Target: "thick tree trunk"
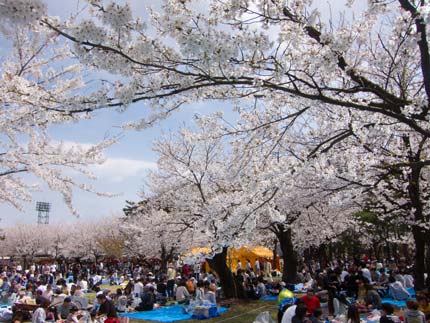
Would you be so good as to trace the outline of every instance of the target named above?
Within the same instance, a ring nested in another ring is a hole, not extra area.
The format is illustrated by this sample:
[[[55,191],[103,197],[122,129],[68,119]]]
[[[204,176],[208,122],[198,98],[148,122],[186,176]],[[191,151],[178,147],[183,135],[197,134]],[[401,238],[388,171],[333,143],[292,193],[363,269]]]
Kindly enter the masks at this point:
[[[428,237],[420,226],[412,226],[412,231],[415,243],[414,276],[414,283],[416,290],[423,290],[425,287],[425,282],[424,278],[425,270],[425,245],[427,241]],[[408,191],[412,206],[414,209],[414,220],[417,222],[421,222],[423,219],[423,206],[421,201],[420,192],[420,179],[421,167],[415,167],[412,167],[412,171],[410,175],[409,182]]]
[[[212,259],[208,259],[209,264],[212,269],[217,273],[222,287],[223,293],[225,298],[237,298],[242,299],[246,298],[246,296],[243,287],[235,278],[230,270],[227,265],[227,254],[228,248],[224,247],[222,252],[215,255]]]
[[[291,229],[286,229],[282,226],[278,226],[275,233],[279,241],[280,245],[283,255],[283,262],[284,262],[282,279],[284,282],[294,284],[296,281],[297,276],[298,256],[294,248],[292,240],[292,234]]]
[[[173,253],[172,248],[169,253],[163,243],[161,246],[161,250],[160,257],[161,259],[160,270],[162,273],[166,273],[167,271],[167,265],[170,259],[171,261],[172,259]]]
[[[426,257],[425,250],[426,239],[424,234],[417,228],[413,228],[412,230],[415,242],[415,248],[414,271],[414,285],[416,290],[419,291],[425,289],[425,282],[424,278],[425,268],[425,261]]]

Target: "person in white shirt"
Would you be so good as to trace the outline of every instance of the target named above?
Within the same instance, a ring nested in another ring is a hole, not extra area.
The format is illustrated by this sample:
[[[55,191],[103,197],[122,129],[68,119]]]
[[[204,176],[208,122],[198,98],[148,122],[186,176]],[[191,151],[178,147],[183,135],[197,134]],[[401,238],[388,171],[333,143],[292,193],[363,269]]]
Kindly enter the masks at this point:
[[[363,277],[367,278],[369,283],[372,283],[373,282],[370,271],[369,270],[367,267],[365,267],[361,270],[362,272]]]
[[[43,298],[50,300],[48,301],[52,301],[53,296],[54,294],[52,288],[52,286],[51,285],[47,285],[45,291],[42,291],[42,297],[45,297]]]
[[[82,279],[78,281],[78,285],[81,287],[82,291],[86,292],[88,289],[88,283],[83,277]]]
[[[141,283],[141,279],[137,279],[137,280],[134,285],[133,295],[136,297],[140,298],[142,295],[144,288],[144,286],[142,282]]]
[[[176,300],[177,302],[181,304],[182,303],[186,303],[190,298],[191,297],[186,287],[186,282],[183,280],[182,279],[179,283],[177,288],[176,289],[176,294],[175,292]]]
[[[405,274],[403,276],[405,282],[405,286],[403,287],[408,288],[413,288],[414,286],[414,279],[412,275],[408,272],[405,272]]]
[[[291,323],[293,318],[295,314],[295,310],[297,306],[298,305],[293,305],[289,307],[288,307],[286,311],[284,313],[282,317],[282,319],[281,323]]]
[[[32,323],[45,323],[46,321],[46,316],[48,308],[50,304],[50,303],[47,299],[43,299],[43,300],[38,308],[33,312],[32,319]]]

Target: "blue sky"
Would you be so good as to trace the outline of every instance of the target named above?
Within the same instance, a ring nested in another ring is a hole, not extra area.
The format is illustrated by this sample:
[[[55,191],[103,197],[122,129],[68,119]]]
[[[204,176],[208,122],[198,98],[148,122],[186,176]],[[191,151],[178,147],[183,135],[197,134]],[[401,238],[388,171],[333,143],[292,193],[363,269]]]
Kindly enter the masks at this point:
[[[119,214],[125,205],[125,200],[139,200],[138,193],[143,188],[144,180],[148,170],[156,167],[156,161],[157,157],[151,149],[153,140],[157,138],[164,132],[174,131],[185,124],[191,125],[194,113],[205,114],[211,113],[217,110],[224,110],[228,119],[235,119],[233,113],[229,111],[228,105],[213,102],[194,104],[186,107],[158,125],[140,132],[124,132],[121,142],[109,148],[106,153],[107,161],[104,165],[92,169],[99,179],[90,182],[97,191],[115,193],[120,195],[111,198],[99,197],[93,194],[75,190],[74,203],[82,219],[98,218],[114,214]],[[54,139],[85,144],[97,143],[103,139],[106,134],[116,134],[120,132],[119,128],[124,122],[139,119],[145,107],[143,102],[132,106],[123,113],[105,110],[96,112],[92,119],[84,121],[78,124],[70,124],[52,127],[49,132]],[[36,223],[38,214],[35,210],[36,201],[50,202],[52,204],[50,217],[51,223],[74,222],[76,218],[69,211],[63,201],[60,194],[49,190],[46,186],[42,186],[43,191],[34,193],[32,202],[25,204],[23,213],[7,205],[0,205],[1,227],[9,226],[19,223]],[[77,0],[60,1],[56,0],[46,0],[49,14],[59,16],[63,18],[76,10]],[[130,2],[137,17],[144,15],[144,9],[146,5],[156,6],[161,1],[151,1],[135,0]],[[325,19],[330,16],[330,11],[336,12],[335,8],[344,0],[332,0],[327,3],[324,11]],[[6,55],[9,47],[5,39],[0,39],[0,57]],[[36,181],[33,177],[27,176],[28,181]],[[333,18],[337,18],[335,13]]]
[[[125,200],[139,201],[138,193],[142,190],[145,178],[148,170],[156,167],[157,155],[151,150],[152,142],[163,133],[175,130],[186,124],[191,125],[194,113],[205,114],[224,108],[217,103],[196,104],[186,107],[158,125],[146,130],[138,132],[134,131],[122,132],[119,126],[128,121],[134,121],[143,115],[144,103],[139,103],[132,106],[122,113],[114,111],[102,110],[95,113],[92,119],[83,121],[77,124],[68,124],[51,127],[49,132],[53,139],[84,144],[93,144],[103,140],[106,134],[115,134],[122,133],[122,141],[106,150],[107,160],[105,164],[91,168],[98,178],[96,181],[83,180],[94,186],[97,191],[119,194],[115,197],[100,197],[96,195],[78,190],[74,191],[74,204],[82,219],[98,218],[114,214],[119,214],[125,205]],[[33,193],[33,202],[23,204],[22,212],[8,205],[0,205],[0,211],[1,227],[11,226],[17,223],[37,223],[37,214],[35,207],[37,201],[51,202],[50,223],[74,222],[76,218],[70,212],[64,203],[59,193],[50,191],[46,185],[42,185],[43,191]],[[63,17],[76,9],[76,1],[61,1],[52,0],[47,1],[49,14]],[[10,47],[5,39],[0,39],[0,54],[3,58],[7,54]],[[136,12],[143,9],[144,1],[130,1]],[[30,182],[38,181],[33,176],[25,176],[26,180]]]

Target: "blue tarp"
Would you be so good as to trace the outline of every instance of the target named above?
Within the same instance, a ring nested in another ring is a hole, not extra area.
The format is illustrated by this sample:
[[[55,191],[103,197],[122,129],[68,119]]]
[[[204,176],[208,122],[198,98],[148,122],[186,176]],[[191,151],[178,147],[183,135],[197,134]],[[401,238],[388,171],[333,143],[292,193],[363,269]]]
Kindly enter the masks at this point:
[[[192,318],[192,314],[185,314],[183,311],[184,306],[178,305],[168,306],[157,309],[151,311],[137,312],[133,313],[121,314],[121,316],[125,316],[137,320],[146,320],[162,322],[174,322],[184,320],[188,320]],[[228,308],[222,307],[218,307],[218,312],[222,313],[228,310]]]
[[[406,289],[409,293],[411,297],[413,297],[417,294],[416,293],[414,288],[406,288]]]
[[[406,307],[406,300],[395,300],[391,298],[382,298],[381,301],[383,303],[388,303],[398,307]]]
[[[262,297],[258,300],[269,301],[276,301],[278,299],[278,295],[268,295],[263,297]]]

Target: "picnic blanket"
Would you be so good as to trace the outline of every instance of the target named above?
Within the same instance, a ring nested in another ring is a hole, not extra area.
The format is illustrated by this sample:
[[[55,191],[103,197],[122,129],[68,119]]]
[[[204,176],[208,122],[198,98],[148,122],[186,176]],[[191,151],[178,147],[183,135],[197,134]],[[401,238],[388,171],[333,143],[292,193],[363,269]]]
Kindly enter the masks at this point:
[[[125,316],[137,320],[147,320],[161,322],[174,322],[184,320],[188,320],[192,318],[191,313],[189,314],[183,312],[184,306],[178,305],[170,306],[163,307],[149,311],[130,313],[120,314],[120,316]],[[222,307],[218,307],[218,312],[222,313],[228,310],[228,308]]]
[[[278,299],[278,295],[267,295],[265,296],[260,298],[259,300],[266,301],[276,301]]]

